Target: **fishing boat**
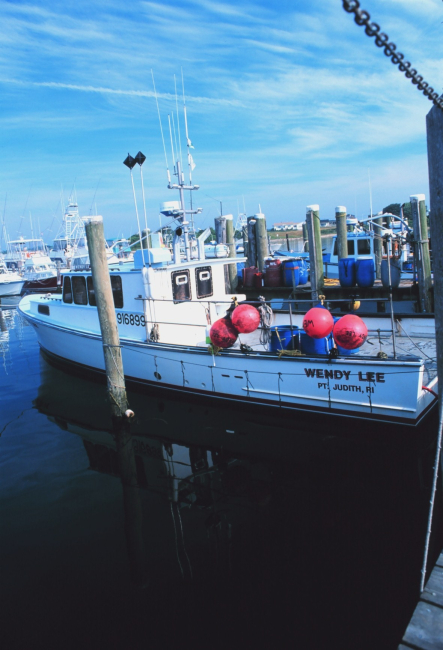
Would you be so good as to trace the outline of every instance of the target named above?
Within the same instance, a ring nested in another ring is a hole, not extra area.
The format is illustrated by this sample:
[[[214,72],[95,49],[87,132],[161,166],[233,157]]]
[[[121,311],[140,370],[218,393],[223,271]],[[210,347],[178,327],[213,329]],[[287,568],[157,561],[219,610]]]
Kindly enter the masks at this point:
[[[55,290],[57,286],[57,268],[48,255],[37,253],[24,260],[24,266],[22,276],[25,282],[22,291],[23,293],[32,291],[35,292],[50,290]]]
[[[173,391],[186,399],[211,400],[233,407],[250,408],[256,412],[273,410],[278,417],[291,417],[299,428],[309,432],[313,427],[324,426],[326,415],[328,431],[361,435],[364,431],[370,435],[377,423],[386,423],[394,428],[415,427],[423,424],[435,412],[437,384],[436,370],[431,371],[424,355],[396,352],[392,355],[363,347],[355,355],[336,347],[330,338],[325,336],[323,346],[290,350],[278,343],[280,329],[290,329],[291,341],[296,333],[297,323],[283,322],[284,314],[275,315],[264,300],[254,302],[260,316],[255,330],[236,335],[227,348],[214,345],[214,327],[223,319],[228,319],[236,305],[247,302],[246,294],[233,294],[226,284],[226,258],[206,259],[203,240],[196,249],[189,245],[188,216],[198,211],[186,209],[184,193],[199,188],[186,182],[178,160],[175,167],[176,182],[169,181],[169,189],[178,191],[180,207],[176,215],[172,249],[152,247],[135,251],[133,267],[110,271],[110,275],[121,345],[124,370],[127,381],[151,391]],[[63,286],[60,294],[27,296],[19,303],[19,312],[35,329],[40,346],[48,355],[83,370],[101,373],[105,371],[101,336],[91,271],[68,271],[63,275]],[[244,262],[245,258],[237,258],[235,262]]]
[[[79,256],[87,253],[86,237],[85,233],[84,224],[79,214],[78,205],[76,201],[71,198],[65,211],[62,224],[58,233],[53,242],[53,247],[49,254],[51,261],[55,263],[60,262],[62,267],[68,267],[74,255]]]
[[[356,261],[372,259],[375,267],[377,263],[375,247],[375,237],[383,238],[388,233],[391,237],[392,245],[395,250],[399,268],[403,279],[412,279],[413,270],[413,257],[407,237],[407,232],[412,232],[408,225],[399,217],[390,213],[385,213],[360,221],[357,225],[353,225],[351,231],[347,233],[347,239],[348,257]],[[325,276],[330,279],[339,278],[338,235],[334,235],[331,239],[329,250],[323,253],[323,258],[325,266]],[[374,219],[389,218],[392,222],[392,228],[386,228],[377,224]],[[366,223],[371,227],[375,227],[377,231],[362,228],[362,223]],[[388,252],[385,250],[385,259]]]
[[[42,238],[27,238],[21,237],[15,240],[7,240],[7,249],[4,255],[4,261],[8,269],[21,271],[24,267],[26,261],[36,254],[41,255],[46,255],[47,253],[46,247]]]
[[[17,272],[12,271],[8,269],[4,261],[0,259],[0,298],[10,296],[16,296],[20,295],[22,289],[25,281]]]

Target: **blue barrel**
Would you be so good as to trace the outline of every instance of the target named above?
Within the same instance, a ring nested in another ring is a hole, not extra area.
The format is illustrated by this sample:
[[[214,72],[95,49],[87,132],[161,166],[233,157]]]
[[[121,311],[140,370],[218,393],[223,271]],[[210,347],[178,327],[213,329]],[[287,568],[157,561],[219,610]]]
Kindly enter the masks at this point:
[[[360,350],[360,348],[350,349],[352,350],[343,348],[336,343],[337,348],[339,355],[344,356],[349,356],[353,354],[357,354]]]
[[[237,272],[238,280],[241,284],[243,281],[243,270],[245,267],[245,263],[243,262],[236,264],[237,268]]]
[[[374,261],[371,257],[367,259],[361,259],[357,260],[356,269],[356,277],[357,285],[362,288],[372,287],[374,283],[375,279],[375,266]]]
[[[299,330],[296,326],[292,327],[292,333],[291,331],[291,327],[287,325],[283,325],[281,326],[275,326],[271,327],[271,331],[270,348],[273,351],[279,351],[283,349],[297,349],[297,342],[296,338],[298,334]],[[292,337],[294,337],[294,344],[292,344]]]
[[[284,285],[290,287],[299,285],[299,260],[286,260],[283,264],[283,277]]]
[[[308,354],[328,355],[329,351],[332,346],[331,335],[327,337],[319,339],[315,339],[309,336],[303,331],[301,331],[300,338],[300,348],[303,353]]]
[[[356,260],[352,257],[347,258],[343,258],[339,260],[339,282],[342,287],[352,287],[356,285]]]
[[[302,285],[306,284],[308,281],[308,277],[309,273],[308,266],[305,260],[301,259],[300,260],[296,260],[298,261],[299,269],[299,284]]]

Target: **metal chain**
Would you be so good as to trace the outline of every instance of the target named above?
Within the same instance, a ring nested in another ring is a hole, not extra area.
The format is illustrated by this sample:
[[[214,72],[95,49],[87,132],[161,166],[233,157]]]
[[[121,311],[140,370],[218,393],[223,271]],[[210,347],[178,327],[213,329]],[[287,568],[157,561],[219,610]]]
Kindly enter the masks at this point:
[[[344,10],[349,13],[353,13],[356,24],[365,27],[365,33],[371,37],[375,37],[375,42],[376,46],[384,49],[384,54],[391,59],[391,63],[398,66],[399,70],[404,73],[407,78],[411,79],[412,83],[431,101],[443,111],[443,94],[441,95],[437,92],[424,80],[422,75],[418,74],[416,69],[412,68],[410,61],[404,61],[404,55],[397,51],[396,45],[389,41],[388,35],[384,33],[380,33],[380,26],[374,22],[370,23],[370,15],[367,11],[360,9],[360,2],[357,0],[342,0]]]

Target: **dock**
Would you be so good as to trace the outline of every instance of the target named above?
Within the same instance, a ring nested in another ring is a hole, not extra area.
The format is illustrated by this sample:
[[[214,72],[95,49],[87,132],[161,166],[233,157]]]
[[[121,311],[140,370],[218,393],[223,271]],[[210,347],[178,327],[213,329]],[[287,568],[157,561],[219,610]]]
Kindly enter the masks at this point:
[[[409,649],[420,650],[441,650],[443,647],[443,551],[442,551],[421,595],[418,603],[408,626],[405,632],[401,643],[398,647],[398,650],[405,650]]]

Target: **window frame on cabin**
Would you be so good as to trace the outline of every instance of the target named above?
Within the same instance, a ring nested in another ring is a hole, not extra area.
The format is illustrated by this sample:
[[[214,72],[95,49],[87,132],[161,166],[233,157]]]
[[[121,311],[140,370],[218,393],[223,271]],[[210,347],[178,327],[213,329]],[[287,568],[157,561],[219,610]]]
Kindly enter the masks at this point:
[[[122,309],[124,306],[123,285],[121,275],[111,275],[111,285],[113,296],[114,301],[114,305],[116,309]]]
[[[370,255],[371,253],[371,247],[369,238],[363,238],[361,239],[357,239],[357,249],[358,255]],[[359,249],[363,248],[363,244],[365,244],[365,250],[361,250]]]
[[[73,302],[73,294],[71,278],[69,275],[65,275],[63,279],[63,302],[67,304],[72,304]],[[68,282],[69,284],[69,293],[66,289]],[[67,297],[68,295],[70,298],[69,300]]]
[[[192,300],[192,290],[190,280],[190,273],[189,269],[184,269],[180,270],[171,272],[171,280],[173,301],[174,303],[185,302]],[[186,282],[177,283],[175,280],[181,276],[185,276],[187,278]],[[176,287],[187,287],[187,295],[181,295],[184,289],[176,289]]]
[[[212,266],[205,266],[203,267],[196,267],[195,272],[195,277],[197,297],[198,299],[205,298],[213,296],[213,291]],[[204,273],[209,272],[209,278],[202,280],[199,276],[200,273]],[[206,283],[209,282],[209,292],[205,292],[204,289],[201,291],[203,283]]]
[[[97,306],[95,295],[95,290],[93,284],[93,280],[91,275],[90,275],[86,277],[87,285],[88,297],[88,301],[90,306],[95,307]]]

